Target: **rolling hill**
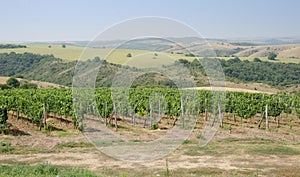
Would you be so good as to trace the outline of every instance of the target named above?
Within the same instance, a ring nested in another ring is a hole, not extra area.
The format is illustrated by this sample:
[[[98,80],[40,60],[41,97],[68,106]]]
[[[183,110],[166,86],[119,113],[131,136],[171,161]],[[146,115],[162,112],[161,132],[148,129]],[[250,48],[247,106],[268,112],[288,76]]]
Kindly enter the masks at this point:
[[[44,55],[54,55],[54,57],[70,61],[82,59],[83,60],[92,59],[97,56],[108,61],[109,62],[119,64],[130,63],[134,63],[133,67],[143,67],[144,62],[132,61],[135,57],[139,57],[139,60],[144,57],[154,59],[159,59],[154,62],[159,62],[162,60],[172,58],[173,60],[182,59],[186,59],[190,61],[194,60],[193,55],[189,55],[191,52],[201,58],[204,56],[221,58],[227,60],[236,56],[243,60],[253,61],[254,58],[259,58],[263,61],[269,61],[266,56],[271,52],[277,53],[277,58],[273,62],[300,63],[300,44],[295,40],[290,39],[289,43],[287,39],[277,40],[272,40],[244,41],[240,41],[216,39],[206,39],[192,38],[173,38],[167,39],[169,42],[162,40],[145,40],[129,42],[124,44],[124,41],[97,41],[90,44],[82,41],[76,42],[57,43],[51,44],[47,43],[33,44],[22,44],[28,46],[25,48],[0,49],[0,53],[8,53],[12,52],[21,53],[25,53],[25,52]],[[126,57],[130,53],[132,57]],[[61,46],[65,44],[65,49]],[[153,56],[156,54],[160,54],[157,56]],[[290,42],[296,42],[293,44]],[[90,47],[85,47],[87,45]]]

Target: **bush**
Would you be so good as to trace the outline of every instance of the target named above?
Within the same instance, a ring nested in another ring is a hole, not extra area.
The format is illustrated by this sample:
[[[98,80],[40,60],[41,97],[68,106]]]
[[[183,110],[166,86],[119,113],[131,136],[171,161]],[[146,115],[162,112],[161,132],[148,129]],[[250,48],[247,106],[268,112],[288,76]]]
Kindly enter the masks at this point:
[[[38,85],[33,83],[24,83],[26,84],[22,84],[20,87],[20,88],[25,89],[37,89],[38,87]]]
[[[47,163],[45,164],[40,164],[32,166],[27,165],[17,164],[10,166],[0,166],[0,176],[11,177],[31,177],[35,176],[52,177],[58,176],[61,177],[71,177],[69,176],[76,177],[83,177],[81,176],[88,177],[98,177],[95,173],[88,170],[77,168],[63,167],[55,166]]]
[[[154,123],[151,127],[150,129],[153,130],[155,130],[159,128],[158,123]]]
[[[11,146],[11,144],[6,142],[0,142],[0,153],[8,153],[12,151],[13,149]]]
[[[254,58],[253,61],[256,62],[263,62],[258,58]]]
[[[268,59],[271,60],[275,60],[277,56],[277,54],[273,52],[270,52],[268,55]]]
[[[7,85],[13,88],[18,88],[20,86],[20,82],[15,78],[11,77],[12,78],[9,78],[6,82]]]

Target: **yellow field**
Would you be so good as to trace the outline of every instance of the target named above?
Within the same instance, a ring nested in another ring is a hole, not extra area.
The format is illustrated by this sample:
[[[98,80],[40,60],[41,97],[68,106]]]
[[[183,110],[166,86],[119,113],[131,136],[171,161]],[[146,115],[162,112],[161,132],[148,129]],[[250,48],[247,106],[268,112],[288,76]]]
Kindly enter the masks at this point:
[[[0,53],[8,53],[12,52],[21,53],[30,52],[28,53],[43,54],[41,55],[48,54],[52,54],[56,57],[66,60],[77,60],[81,59],[84,60],[88,59],[92,59],[97,56],[102,59],[106,58],[107,61],[114,63],[121,64],[138,56],[146,55],[148,56],[153,55],[154,57],[154,52],[145,50],[118,49],[113,50],[109,48],[87,48],[75,46],[69,46],[67,45],[65,49],[60,45],[51,45],[51,49],[45,44],[26,44],[27,48],[7,49],[0,49]],[[163,59],[164,57],[168,58],[170,57],[175,59],[184,58],[188,58],[181,54],[158,53],[157,59]],[[127,53],[131,53],[132,57],[127,57]],[[160,60],[155,60],[158,61]]]
[[[8,53],[12,52],[21,53],[27,52],[39,54],[52,54],[56,57],[66,60],[77,60],[81,59],[83,60],[92,59],[97,56],[101,58],[101,59],[105,59],[109,62],[119,64],[124,64],[126,63],[131,66],[140,67],[144,67],[149,64],[154,65],[168,64],[178,59],[186,59],[190,61],[194,61],[195,57],[187,57],[183,54],[174,54],[161,52],[157,52],[155,56],[155,52],[151,51],[143,50],[121,49],[99,48],[87,48],[75,46],[67,45],[65,49],[60,45],[51,45],[50,49],[47,44],[26,44],[27,48],[7,49],[0,49],[0,53]],[[290,58],[279,58],[274,61],[269,60],[265,57],[258,57],[263,61],[277,62],[296,63],[300,63],[300,59]],[[242,60],[246,60],[253,61],[253,57],[238,57]],[[227,60],[235,57],[216,57]],[[127,57],[127,53],[131,53],[132,57]]]

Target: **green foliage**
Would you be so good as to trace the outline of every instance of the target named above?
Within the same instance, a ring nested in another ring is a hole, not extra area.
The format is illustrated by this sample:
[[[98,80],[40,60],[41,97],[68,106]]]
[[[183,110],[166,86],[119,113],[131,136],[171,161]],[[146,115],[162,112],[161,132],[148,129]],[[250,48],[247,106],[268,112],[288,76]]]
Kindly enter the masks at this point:
[[[88,177],[96,177],[98,176],[94,173],[90,171],[82,169],[77,168],[61,167],[54,166],[46,163],[47,164],[39,164],[34,166],[24,165],[16,164],[18,165],[8,166],[0,166],[0,176],[11,177],[37,177],[35,176],[52,177],[56,176],[63,177],[71,177],[69,176],[76,177],[83,177],[81,176]]]
[[[267,58],[270,60],[275,60],[277,56],[277,54],[273,52],[271,52],[269,53]]]
[[[12,148],[10,143],[4,142],[0,142],[0,153],[8,153],[12,152],[13,148]]]
[[[9,44],[0,44],[0,49],[6,49],[21,48],[27,48],[27,46],[25,45]]]
[[[11,87],[6,84],[0,84],[0,90],[10,89]]]
[[[221,59],[220,61],[222,65],[225,76],[230,79],[235,79],[246,82],[258,82],[263,83],[274,86],[285,86],[296,85],[300,83],[300,64],[282,63],[260,62],[240,61],[236,59],[236,61],[230,60],[226,61]]]
[[[159,128],[158,123],[157,122],[153,124],[150,128],[151,130],[155,130]]]
[[[237,47],[238,48],[230,49],[219,49],[215,50],[216,55],[219,56],[230,56],[234,55],[234,54],[244,50],[243,48]]]
[[[37,89],[38,87],[38,85],[33,83],[25,83],[21,85],[20,88],[23,89]]]
[[[129,53],[125,56],[128,57],[132,57],[132,55],[133,54]]]
[[[195,55],[191,53],[189,53],[184,55],[187,57],[195,57]]]
[[[84,147],[92,147],[93,145],[94,144],[83,142],[66,142],[64,143],[60,143],[56,145],[56,149],[57,148],[61,149],[65,147],[68,148]]]
[[[78,93],[83,94],[78,96],[81,102],[73,102],[72,89],[18,89],[4,90],[0,91],[0,99],[2,124],[6,122],[7,116],[7,111],[16,111],[31,118],[33,122],[39,123],[43,117],[43,104],[46,103],[46,112],[58,114],[57,115],[71,118],[75,126],[82,128],[81,120],[83,114],[92,114],[96,115],[99,111],[101,117],[109,117],[113,112],[113,102],[110,89],[106,88],[100,88],[95,90],[95,95],[85,95],[83,90],[78,90]],[[210,112],[215,112],[216,108],[212,101],[212,91],[197,91],[197,96],[188,90],[182,96],[177,89],[165,88],[133,88],[129,90],[129,98],[125,98],[126,93],[124,89],[116,90],[117,96],[113,96],[117,107],[118,114],[128,116],[135,114],[149,118],[150,106],[150,101],[152,106],[152,110],[157,112],[160,106],[161,113],[170,116],[180,116],[181,112],[181,100],[182,100],[185,112],[190,115],[198,115],[206,110]],[[225,106],[220,109],[230,113],[236,113],[243,118],[249,118],[257,113],[261,113],[265,111],[265,105],[268,104],[268,108],[269,116],[278,116],[283,112],[290,113],[295,109],[299,116],[300,108],[300,94],[287,95],[283,94],[273,95],[268,95],[256,93],[250,93],[228,92],[226,95]],[[157,126],[154,121],[153,128]],[[90,100],[95,100],[95,104]],[[81,100],[80,96],[84,97]],[[76,110],[76,116],[74,110]]]
[[[190,144],[193,143],[189,140],[185,140],[184,139],[183,144]]]
[[[263,62],[258,58],[254,58],[253,61],[256,62]]]
[[[10,78],[6,81],[6,85],[8,85],[10,87],[14,88],[18,88],[20,86],[20,82],[15,78],[12,77]]]
[[[0,124],[6,124],[6,122],[8,118],[7,112],[7,108],[5,107],[1,107],[0,110]]]
[[[59,84],[64,85],[71,85],[72,81],[72,76],[76,62],[65,62],[60,59],[58,59],[51,55],[41,55],[28,53],[18,54],[12,52],[10,53],[4,53],[0,54],[0,65],[4,65],[7,67],[2,67],[0,71],[0,76],[21,76],[26,79],[31,80],[36,80],[50,82]]]

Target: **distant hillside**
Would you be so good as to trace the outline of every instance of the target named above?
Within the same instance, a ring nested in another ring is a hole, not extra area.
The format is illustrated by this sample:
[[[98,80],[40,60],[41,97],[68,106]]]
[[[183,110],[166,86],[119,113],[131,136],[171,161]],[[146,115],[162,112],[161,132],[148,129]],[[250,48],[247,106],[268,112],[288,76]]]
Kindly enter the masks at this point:
[[[13,52],[8,54],[9,53],[0,54],[0,76],[22,76],[24,79],[48,82],[68,86],[72,86],[72,79],[77,61],[73,61],[69,62],[61,59],[56,58],[52,55],[41,55],[29,53],[19,54]],[[300,64],[265,62],[259,60],[255,62],[244,61],[237,58],[226,60],[222,60],[210,58],[201,59],[208,64],[214,60],[218,60],[221,64],[227,80],[233,82],[238,83],[242,82],[247,83],[262,83],[277,87],[287,87],[299,85],[300,81]],[[173,81],[166,76],[157,73],[147,73],[147,69],[137,68],[130,66],[121,67],[122,65],[110,63],[105,60],[101,60],[96,58],[80,62],[83,67],[88,66],[97,66],[101,65],[97,76],[96,87],[110,87],[115,75],[122,67],[124,70],[123,76],[127,77],[126,72],[136,73],[142,71],[146,72],[147,74],[141,75],[135,80],[132,86],[159,86],[176,87]],[[176,65],[181,65],[188,68],[196,86],[205,86],[210,85],[204,69],[198,60],[189,61],[184,59],[181,59],[177,61],[163,66],[168,70],[172,71],[171,75],[175,78],[181,78],[180,72],[176,69]],[[160,60],[158,57],[156,60]]]
[[[229,59],[236,56],[240,57],[243,60],[247,60],[251,61],[255,58],[259,58],[265,62],[269,53],[273,52],[277,54],[277,60],[274,62],[300,63],[300,44],[263,45],[262,43],[250,41],[237,41],[219,40],[209,39],[207,40],[190,37],[192,38],[167,39],[170,41],[164,40],[138,40],[123,44],[116,49],[110,48],[111,47],[117,47],[120,45],[120,41],[107,41],[93,42],[87,49],[79,45],[84,43],[82,42],[71,42],[65,44],[65,48],[60,44],[26,44],[26,48],[0,48],[0,53],[8,53],[12,52],[19,53],[31,53],[45,55],[52,55],[57,58],[72,61],[81,59],[85,60],[95,58],[97,56],[111,63],[121,64],[126,63],[137,57],[143,56],[143,58],[148,57],[147,61],[152,58],[163,59],[171,59],[175,60],[182,59],[186,59],[190,61],[195,60],[193,54],[201,58],[204,57],[218,57],[224,59]],[[136,60],[132,64],[136,67],[144,67],[143,62],[139,59],[137,63]],[[14,46],[11,44],[1,44],[4,46]],[[133,57],[126,57],[129,53]],[[156,56],[153,56],[155,53],[160,55]],[[156,60],[156,62],[160,62],[163,60]],[[170,62],[165,63],[169,64]]]
[[[185,46],[186,46],[187,49],[193,53],[198,55],[199,56],[206,56],[209,51],[210,50],[214,50],[216,56],[221,57],[228,57],[233,56],[253,58],[256,57],[266,57],[271,52],[275,52],[278,56],[278,58],[289,59],[289,58],[296,59],[296,61],[300,62],[300,44],[290,44],[276,45],[266,46],[264,45],[262,46],[250,43],[235,43],[221,42],[209,41],[209,45],[210,47],[209,49],[205,41],[197,41],[187,44],[181,44]],[[166,50],[166,52],[183,52],[183,51],[175,47],[170,49]]]
[[[13,52],[8,54],[9,53],[0,54],[0,65],[2,69],[0,71],[0,76],[17,77],[21,77],[28,80],[32,80],[48,82],[66,86],[72,86],[72,80],[77,61],[73,61],[69,62],[58,58],[56,58],[52,55],[42,55],[29,53],[17,54]],[[115,73],[121,68],[121,65],[109,63],[104,60],[99,60],[99,58],[94,58],[94,59],[81,62],[81,64],[89,66],[90,65],[97,66],[101,64],[100,71],[97,76],[97,81],[96,86],[103,87],[107,87],[111,86]],[[160,74],[155,74],[149,73],[138,78],[134,83],[135,86],[148,85],[159,85],[173,87],[175,86],[173,82],[169,80],[166,76],[160,76]],[[138,70],[137,68],[129,67],[125,67],[126,70],[134,72]]]

